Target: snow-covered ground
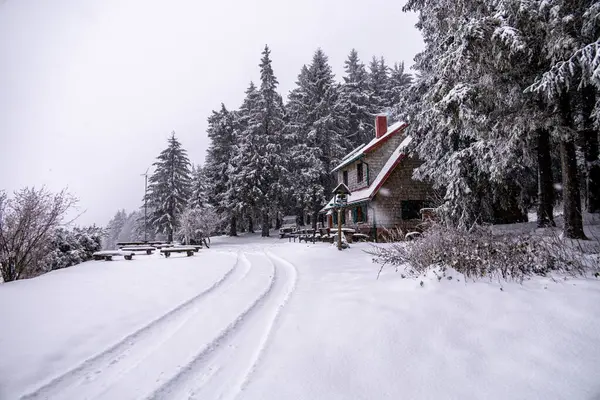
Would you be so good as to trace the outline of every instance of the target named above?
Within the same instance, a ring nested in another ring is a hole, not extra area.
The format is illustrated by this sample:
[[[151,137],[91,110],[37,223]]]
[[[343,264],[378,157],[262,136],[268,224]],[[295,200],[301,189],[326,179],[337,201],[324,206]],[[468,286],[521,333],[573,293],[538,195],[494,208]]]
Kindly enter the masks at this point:
[[[376,280],[378,267],[364,251],[369,245],[362,243],[340,253],[328,244],[304,244],[249,236],[237,238],[216,238],[211,247],[192,257],[136,256],[133,261],[94,261],[29,280],[0,285],[0,399],[218,399],[594,399],[600,397],[600,281],[594,278],[558,279],[535,278],[520,285],[489,282],[465,282],[459,275],[452,280],[406,279],[389,268]]]

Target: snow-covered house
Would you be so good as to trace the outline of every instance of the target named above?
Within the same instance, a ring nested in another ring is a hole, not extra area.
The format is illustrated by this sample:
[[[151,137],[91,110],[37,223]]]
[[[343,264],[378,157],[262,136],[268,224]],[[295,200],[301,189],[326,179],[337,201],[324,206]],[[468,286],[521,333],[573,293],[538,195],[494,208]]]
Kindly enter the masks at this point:
[[[363,233],[381,233],[383,229],[398,227],[405,229],[413,229],[420,221],[420,210],[428,205],[431,193],[431,186],[426,183],[412,179],[413,170],[420,165],[419,160],[404,153],[412,138],[405,131],[408,125],[401,121],[388,127],[386,115],[378,115],[375,122],[375,138],[368,143],[360,146],[345,156],[342,161],[332,172],[336,174],[338,183],[344,183],[351,191],[342,218],[343,226],[352,227]],[[334,198],[319,212],[327,215],[327,226],[332,227],[337,226],[337,212],[334,212]]]

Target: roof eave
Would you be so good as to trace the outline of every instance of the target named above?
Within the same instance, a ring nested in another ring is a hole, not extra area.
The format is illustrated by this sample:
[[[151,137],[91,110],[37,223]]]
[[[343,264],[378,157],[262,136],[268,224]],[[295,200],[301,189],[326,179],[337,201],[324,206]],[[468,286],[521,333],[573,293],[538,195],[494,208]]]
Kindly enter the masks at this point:
[[[344,162],[332,170],[331,173],[333,173],[340,170],[357,161],[364,157],[365,155],[366,154],[362,153]]]

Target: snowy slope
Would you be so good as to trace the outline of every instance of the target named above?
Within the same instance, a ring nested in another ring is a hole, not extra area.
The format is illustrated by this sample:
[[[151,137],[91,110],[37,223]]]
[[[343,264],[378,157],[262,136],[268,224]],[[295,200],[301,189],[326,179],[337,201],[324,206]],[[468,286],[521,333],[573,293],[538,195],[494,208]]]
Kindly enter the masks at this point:
[[[19,393],[31,390],[42,383],[63,373],[143,327],[206,290],[222,278],[234,266],[235,256],[207,253],[200,256],[168,259],[168,264],[163,259],[138,255],[131,261],[92,261],[67,269],[55,271],[36,278],[0,285],[0,324],[2,331],[0,338],[0,399],[15,399]]]
[[[0,322],[4,328],[0,341],[0,398],[103,399],[447,399],[588,399],[600,395],[600,381],[596,378],[600,357],[600,282],[595,279],[553,280],[537,278],[520,285],[491,283],[424,279],[423,285],[386,269],[377,281],[377,267],[363,251],[369,246],[361,243],[342,253],[327,244],[302,244],[250,236],[228,239],[219,237],[211,248],[192,258],[141,258],[133,261],[93,262],[26,281],[0,285],[0,302],[19,306],[0,308]]]

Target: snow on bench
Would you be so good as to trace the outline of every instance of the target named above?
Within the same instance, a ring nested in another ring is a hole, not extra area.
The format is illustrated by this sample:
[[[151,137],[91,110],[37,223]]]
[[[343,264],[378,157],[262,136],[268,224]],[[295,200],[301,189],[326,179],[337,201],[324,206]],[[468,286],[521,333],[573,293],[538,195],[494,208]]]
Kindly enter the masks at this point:
[[[150,246],[129,246],[121,248],[122,251],[131,252],[142,251],[146,252],[147,255],[151,255],[156,249],[156,247]]]
[[[130,252],[126,252],[118,250],[108,250],[106,251],[101,251],[93,253],[92,256],[95,260],[99,260],[112,261],[112,257],[118,256],[122,256],[123,257],[127,260],[132,260],[134,253]]]
[[[369,235],[361,233],[354,233],[352,236],[353,241],[368,241],[369,237]]]
[[[164,255],[167,259],[171,254],[172,253],[186,253],[188,257],[193,255],[197,251],[196,248],[192,247],[167,247],[169,248],[164,248],[160,249],[160,253]]]

